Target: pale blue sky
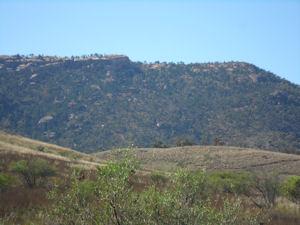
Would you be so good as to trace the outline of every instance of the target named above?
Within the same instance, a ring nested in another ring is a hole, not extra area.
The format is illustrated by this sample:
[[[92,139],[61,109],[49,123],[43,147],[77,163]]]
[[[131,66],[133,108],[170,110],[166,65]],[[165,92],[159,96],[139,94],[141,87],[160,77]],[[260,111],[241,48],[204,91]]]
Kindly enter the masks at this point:
[[[191,0],[160,0],[149,1],[143,0],[105,0],[101,1],[91,0],[76,1],[66,0],[0,0],[0,54],[36,54],[68,56],[94,53],[109,54],[115,53],[128,55],[133,61],[165,61],[182,62],[235,61],[246,61],[270,71],[295,83],[300,84],[300,0],[251,0],[247,1],[227,0],[206,0],[201,1]]]

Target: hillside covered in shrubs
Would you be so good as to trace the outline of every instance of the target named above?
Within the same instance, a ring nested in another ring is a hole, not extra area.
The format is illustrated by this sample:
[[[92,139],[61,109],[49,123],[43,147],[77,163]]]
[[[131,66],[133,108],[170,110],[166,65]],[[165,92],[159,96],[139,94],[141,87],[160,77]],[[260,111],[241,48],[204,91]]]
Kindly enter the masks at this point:
[[[35,224],[55,225],[114,224],[201,224],[252,225],[256,224],[275,225],[298,225],[300,220],[299,204],[300,200],[300,174],[299,165],[300,156],[296,155],[250,149],[242,149],[223,146],[210,146],[211,149],[195,151],[194,147],[181,147],[166,149],[141,150],[137,149],[123,149],[91,154],[80,153],[66,148],[18,136],[0,133],[0,225],[18,224],[22,225]],[[242,155],[246,162],[244,167],[237,168]],[[196,158],[199,164],[191,167],[191,158]],[[170,162],[180,160],[176,167],[171,168]],[[218,152],[223,152],[222,161],[218,160]],[[208,166],[213,159],[215,165]],[[183,158],[179,152],[187,156]],[[202,153],[205,158],[201,160]],[[233,167],[227,166],[234,163]],[[201,161],[209,164],[202,164]]]
[[[7,131],[14,132],[37,139],[62,145],[83,151],[88,151],[130,146],[147,147],[156,145],[165,146],[173,146],[177,143],[212,145],[225,145],[260,148],[286,152],[299,152],[300,146],[300,87],[255,66],[244,62],[210,63],[196,63],[192,64],[176,63],[151,63],[131,62],[127,56],[113,55],[105,56],[96,54],[88,56],[77,57],[21,56],[0,56],[0,128]]]

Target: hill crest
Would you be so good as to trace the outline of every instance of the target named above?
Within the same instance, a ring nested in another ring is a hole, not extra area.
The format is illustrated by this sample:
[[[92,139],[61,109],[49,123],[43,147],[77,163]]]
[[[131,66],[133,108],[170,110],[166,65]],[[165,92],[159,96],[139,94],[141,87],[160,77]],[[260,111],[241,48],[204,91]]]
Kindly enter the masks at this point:
[[[196,144],[214,144],[215,139],[220,139],[223,144],[244,147],[254,147],[279,151],[294,152],[300,150],[300,87],[280,78],[251,64],[243,62],[211,63],[193,63],[189,64],[157,62],[151,63],[131,62],[127,56],[119,55],[102,55],[94,54],[89,56],[75,57],[25,56],[0,56],[0,128],[38,139],[81,150],[107,149],[117,147],[125,147],[133,145],[140,147],[150,147],[159,141],[169,146],[174,146],[178,140],[186,139]]]

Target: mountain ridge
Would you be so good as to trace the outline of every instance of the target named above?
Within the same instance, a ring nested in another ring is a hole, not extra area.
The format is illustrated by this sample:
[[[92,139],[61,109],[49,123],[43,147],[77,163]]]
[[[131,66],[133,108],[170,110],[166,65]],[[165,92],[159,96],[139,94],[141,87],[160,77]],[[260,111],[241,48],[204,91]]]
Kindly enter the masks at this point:
[[[26,56],[0,56],[0,128],[38,139],[81,150],[92,150],[131,146],[150,147],[158,141],[170,146],[175,145],[177,141],[185,139],[196,144],[213,144],[217,138],[222,144],[244,147],[254,147],[287,152],[297,152],[300,148],[300,87],[252,64],[241,62],[211,63],[190,63],[192,64],[159,62],[149,63],[133,62],[125,55],[104,55],[94,54],[89,56],[75,57]]]

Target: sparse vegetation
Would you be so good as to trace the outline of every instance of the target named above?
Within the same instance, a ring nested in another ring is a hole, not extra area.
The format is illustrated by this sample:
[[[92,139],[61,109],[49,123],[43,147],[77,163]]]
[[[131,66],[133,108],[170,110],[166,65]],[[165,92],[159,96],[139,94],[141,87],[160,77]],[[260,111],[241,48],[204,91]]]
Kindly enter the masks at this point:
[[[22,160],[12,163],[11,168],[11,170],[21,176],[23,180],[25,185],[28,185],[28,187],[32,188],[42,184],[45,183],[45,182],[47,178],[55,175],[55,170],[46,160],[40,159],[34,159],[32,160]]]
[[[288,200],[287,188],[283,189],[291,178],[283,179],[283,184],[276,174],[269,175],[275,168],[282,173],[299,174],[297,162],[299,156],[248,149],[209,146],[201,148],[197,146],[189,146],[170,149],[131,149],[128,153],[125,149],[99,154],[100,161],[93,155],[89,156],[55,146],[47,146],[47,152],[36,151],[38,146],[46,146],[46,144],[8,135],[0,136],[1,174],[12,178],[13,183],[7,185],[7,181],[0,192],[0,220],[4,225],[19,224],[43,224],[47,225],[70,224],[155,224],[213,224],[256,224],[261,221],[268,225],[278,224],[283,225],[287,224],[296,225],[300,219],[298,202],[293,203]],[[11,170],[16,165],[22,168],[28,167],[27,162],[36,160],[47,161],[48,165],[56,168],[57,173],[51,179],[39,178],[35,189],[31,188],[24,180],[22,175]],[[82,159],[95,161],[87,168],[88,162]],[[80,158],[71,160],[74,154]],[[45,194],[51,189],[48,199]],[[61,156],[62,152],[66,152],[65,156]],[[21,148],[22,142],[26,148]],[[49,185],[39,185],[45,182]],[[96,164],[100,169],[95,170]],[[101,166],[96,162],[101,161]]]
[[[300,156],[288,154],[278,153],[256,149],[239,148],[224,146],[186,146],[184,147],[177,147],[162,149],[156,148],[138,149],[134,149],[136,156],[140,160],[142,168],[146,170],[170,172],[182,167],[192,170],[200,170],[205,168],[208,171],[232,171],[236,172],[251,171],[257,173],[263,172],[267,174],[276,172],[277,171],[283,174],[287,174],[300,175]],[[106,151],[93,154],[101,160],[107,160],[112,159],[113,151]]]

